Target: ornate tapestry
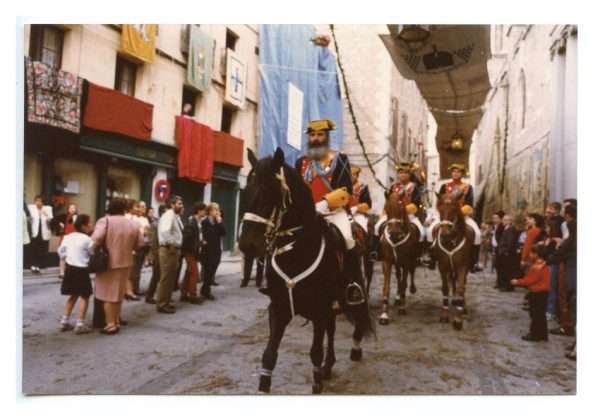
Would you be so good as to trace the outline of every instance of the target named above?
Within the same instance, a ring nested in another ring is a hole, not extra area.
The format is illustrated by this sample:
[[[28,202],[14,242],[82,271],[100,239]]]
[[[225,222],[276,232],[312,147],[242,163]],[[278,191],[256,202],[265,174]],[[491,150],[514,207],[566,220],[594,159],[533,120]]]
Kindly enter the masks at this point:
[[[81,121],[81,110],[83,85],[84,79],[74,74],[26,58],[27,115],[27,121],[35,123],[48,125],[79,133]]]

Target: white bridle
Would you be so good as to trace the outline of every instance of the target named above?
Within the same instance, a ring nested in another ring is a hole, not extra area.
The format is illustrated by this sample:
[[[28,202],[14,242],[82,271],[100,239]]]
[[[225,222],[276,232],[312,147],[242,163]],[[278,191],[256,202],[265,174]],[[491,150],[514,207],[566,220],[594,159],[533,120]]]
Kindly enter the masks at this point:
[[[291,205],[291,193],[286,181],[283,166],[280,169],[280,173],[275,175],[280,180],[281,186],[282,202],[280,206],[276,205],[274,207],[270,217],[267,219],[252,213],[245,213],[242,220],[265,224],[266,226],[265,233],[266,243],[266,247],[270,249],[277,235],[288,235],[292,232],[301,228],[302,227],[295,227],[278,233],[281,226],[282,220],[284,215],[287,211],[288,206]]]
[[[389,223],[403,223],[404,220],[393,218],[386,221],[386,226],[384,230],[384,236],[389,245],[391,246],[393,251],[395,262],[397,262],[397,258],[396,249],[398,247],[404,243],[409,239],[411,233],[405,234],[403,239],[396,243],[391,240],[389,229]]]
[[[450,251],[443,246],[441,239],[441,229],[438,229],[438,233],[436,238],[432,244],[434,247],[437,241],[439,247],[449,258],[453,276],[455,271],[453,261],[453,255],[459,250],[463,247],[466,241],[466,237],[463,237],[463,240],[459,243],[457,247]],[[439,223],[439,225],[447,225],[453,227],[455,223],[448,220],[444,220]]]
[[[276,237],[289,236],[293,236],[294,232],[304,228],[303,226],[297,226],[284,230],[280,230],[283,217],[289,207],[292,203],[291,196],[291,192],[285,178],[283,167],[281,166],[280,173],[275,176],[280,180],[281,184],[282,201],[281,206],[276,205],[273,209],[271,216],[267,219],[252,213],[245,213],[242,221],[249,221],[264,224],[266,225],[265,236],[267,249],[273,253],[271,260],[273,268],[286,284],[289,296],[292,318],[295,314],[293,299],[293,290],[296,284],[307,277],[315,271],[319,265],[323,257],[325,248],[325,238],[322,239],[319,253],[315,261],[305,270],[291,279],[276,263],[276,256],[280,255],[294,248],[295,241],[276,249],[271,249]]]

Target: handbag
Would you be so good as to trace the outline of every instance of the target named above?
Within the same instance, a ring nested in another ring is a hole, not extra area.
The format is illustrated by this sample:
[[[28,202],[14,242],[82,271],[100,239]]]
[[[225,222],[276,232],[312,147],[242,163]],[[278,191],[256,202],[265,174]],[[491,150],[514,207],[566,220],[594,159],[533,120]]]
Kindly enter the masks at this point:
[[[106,237],[103,243],[94,249],[94,253],[90,255],[88,263],[88,271],[91,273],[97,273],[105,271],[108,267],[108,261],[109,253],[106,244]],[[107,216],[107,227],[106,236],[107,238],[108,232],[108,222],[109,220]]]

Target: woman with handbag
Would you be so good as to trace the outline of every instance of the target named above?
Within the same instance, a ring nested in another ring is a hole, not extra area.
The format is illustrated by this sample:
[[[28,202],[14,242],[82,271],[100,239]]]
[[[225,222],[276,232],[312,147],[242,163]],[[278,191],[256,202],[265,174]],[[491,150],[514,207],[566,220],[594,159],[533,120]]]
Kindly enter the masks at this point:
[[[119,332],[119,321],[122,303],[126,291],[127,283],[133,264],[133,252],[144,245],[144,240],[137,223],[124,217],[127,201],[122,198],[113,198],[109,204],[107,216],[98,220],[92,238],[95,248],[105,245],[108,252],[108,261],[107,268],[100,272],[96,272],[96,277],[94,294],[97,299],[102,300],[106,319],[106,325],[100,332],[106,334],[115,334]]]

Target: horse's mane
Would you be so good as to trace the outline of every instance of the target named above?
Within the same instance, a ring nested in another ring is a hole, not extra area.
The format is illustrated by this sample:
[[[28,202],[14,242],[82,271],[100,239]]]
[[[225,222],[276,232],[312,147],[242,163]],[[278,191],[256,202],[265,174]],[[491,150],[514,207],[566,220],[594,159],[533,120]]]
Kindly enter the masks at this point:
[[[292,204],[289,212],[302,215],[301,217],[314,218],[316,214],[311,192],[300,174],[290,166],[283,162],[284,173],[286,181],[291,193]],[[273,167],[273,158],[269,156],[258,161],[255,166],[256,182],[258,188],[268,193],[280,196],[280,191],[281,185],[280,181],[275,175]]]

